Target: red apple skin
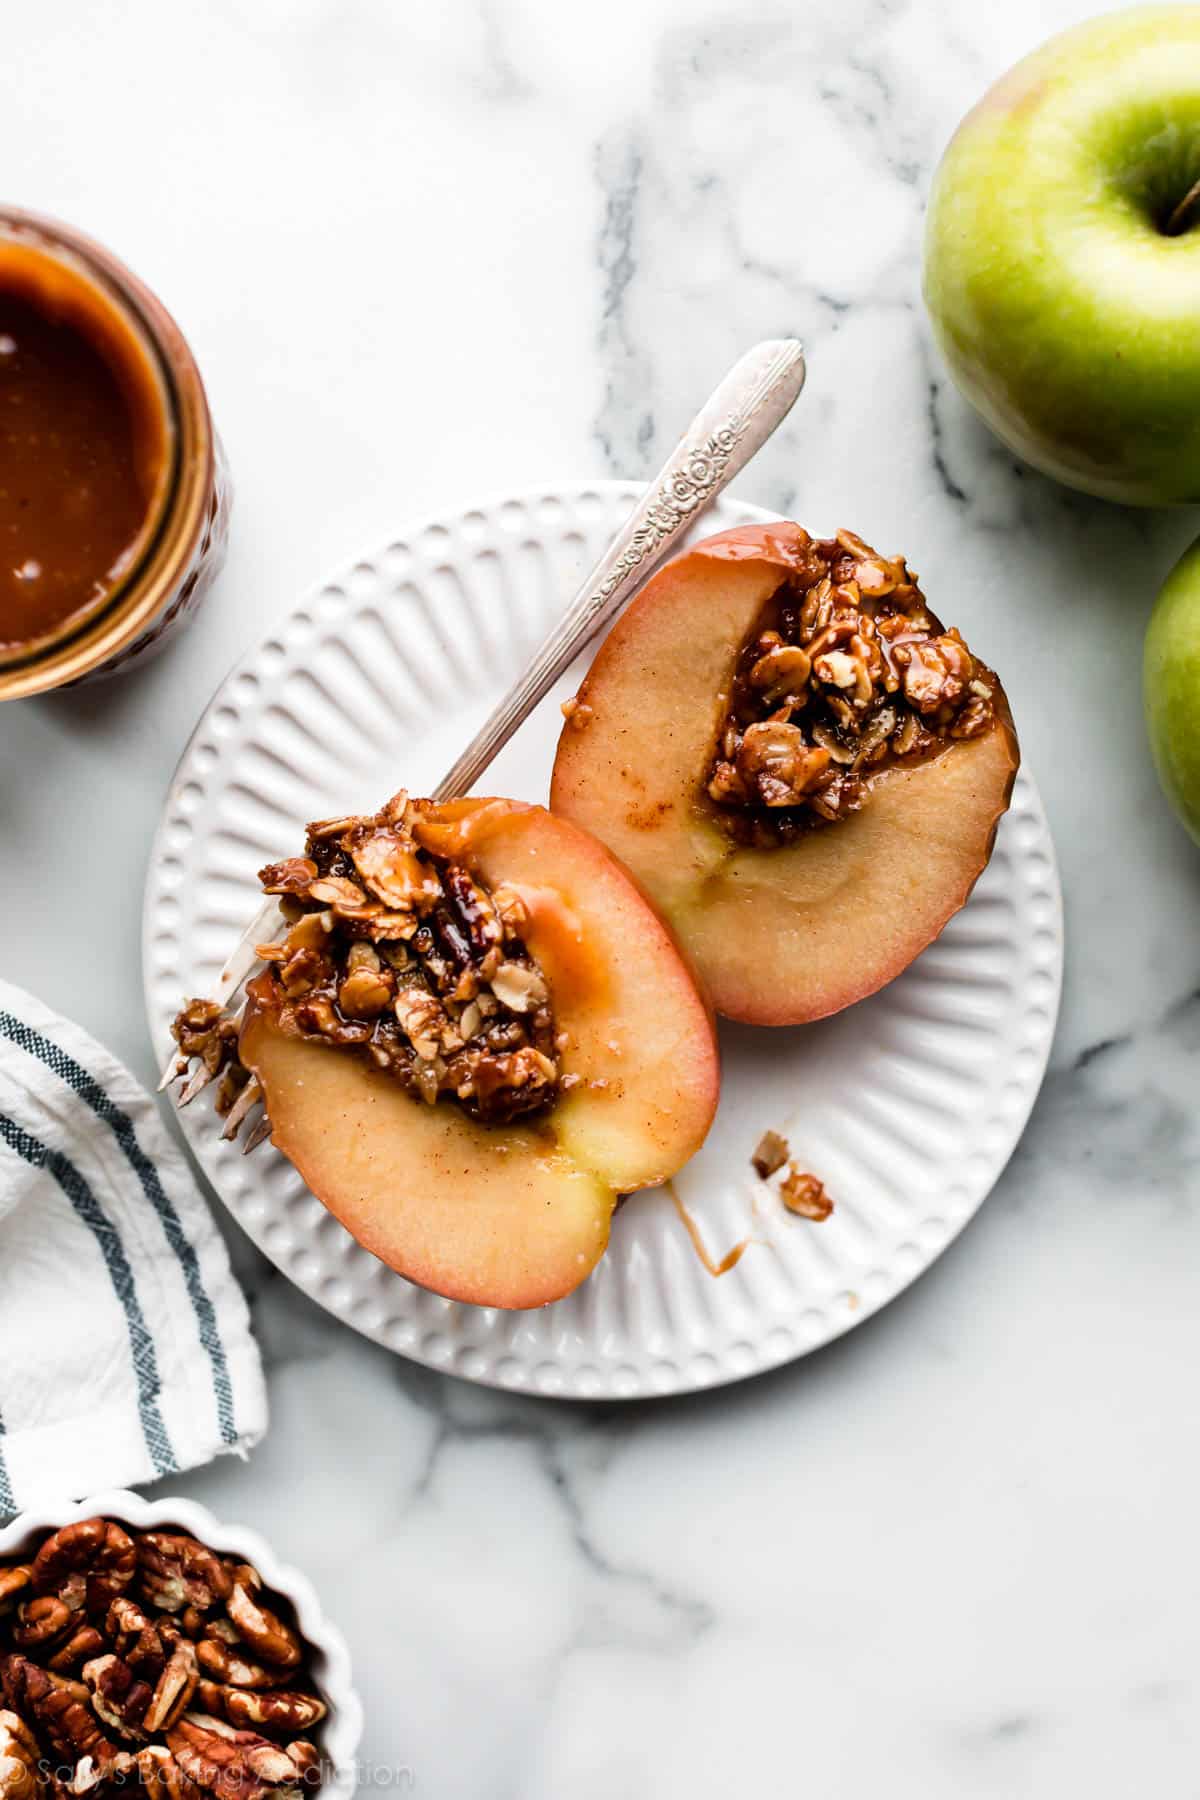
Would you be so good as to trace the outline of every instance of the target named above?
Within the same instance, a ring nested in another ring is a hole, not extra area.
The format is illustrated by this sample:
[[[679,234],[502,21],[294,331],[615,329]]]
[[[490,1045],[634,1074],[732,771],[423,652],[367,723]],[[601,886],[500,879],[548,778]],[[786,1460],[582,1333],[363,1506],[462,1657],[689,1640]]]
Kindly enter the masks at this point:
[[[799,526],[783,523],[740,528],[709,538],[666,566],[645,588],[605,639],[578,696],[579,706],[561,734],[552,780],[551,808],[600,837],[623,860],[672,925],[721,1015],[756,1025],[798,1024],[827,1016],[876,991],[904,970],[965,902],[991,854],[998,822],[1009,803],[1019,757],[1007,700],[996,686],[997,721],[989,731],[915,767],[895,766],[877,777],[863,811],[785,847],[757,851],[735,844],[704,789],[739,651],[785,571],[798,561]]]
[[[550,981],[558,1028],[569,1036],[562,1069],[583,1079],[545,1114],[506,1127],[482,1124],[449,1100],[428,1108],[355,1056],[283,1034],[253,997],[241,1033],[241,1057],[263,1083],[274,1143],[295,1165],[313,1192],[368,1250],[415,1283],[449,1298],[512,1310],[540,1306],[574,1291],[603,1256],[618,1195],[667,1179],[701,1146],[713,1119],[719,1094],[719,1063],[712,1017],[668,930],[627,874],[596,839],[542,809],[502,799],[450,802],[425,818],[418,832],[429,848],[451,854],[492,887],[504,883],[520,892],[530,913],[525,941]]]

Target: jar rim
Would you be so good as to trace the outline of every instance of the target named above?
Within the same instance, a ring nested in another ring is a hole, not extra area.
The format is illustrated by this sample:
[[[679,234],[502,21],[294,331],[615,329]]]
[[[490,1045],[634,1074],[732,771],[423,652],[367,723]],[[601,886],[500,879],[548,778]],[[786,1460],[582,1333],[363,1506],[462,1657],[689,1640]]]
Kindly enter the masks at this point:
[[[0,208],[0,233],[20,234],[75,263],[124,313],[153,356],[161,376],[173,451],[168,479],[156,497],[130,567],[90,610],[66,622],[63,628],[17,650],[11,659],[0,658],[0,700],[29,696],[81,679],[124,651],[168,605],[200,543],[211,513],[215,480],[215,439],[205,391],[196,362],[175,320],[149,288],[113,253],[74,227],[45,215],[6,205]]]

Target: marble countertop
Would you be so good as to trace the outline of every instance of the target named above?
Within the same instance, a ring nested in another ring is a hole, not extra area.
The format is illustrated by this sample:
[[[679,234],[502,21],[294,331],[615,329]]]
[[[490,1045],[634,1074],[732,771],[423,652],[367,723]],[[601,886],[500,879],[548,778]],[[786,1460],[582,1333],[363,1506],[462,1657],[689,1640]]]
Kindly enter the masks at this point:
[[[0,834],[7,883],[0,971],[75,1017],[149,1078],[139,970],[139,907],[150,836],[173,764],[219,676],[311,582],[416,515],[496,491],[580,476],[648,474],[720,370],[757,337],[797,332],[811,353],[807,396],[739,486],[741,496],[909,553],[941,609],[1003,670],[1061,853],[1069,936],[1066,1000],[1052,1070],[1026,1138],[989,1204],[935,1268],[876,1321],[788,1370],[705,1398],[589,1411],[477,1391],[368,1346],[297,1294],[229,1228],[270,1368],[274,1429],[249,1466],[225,1463],[178,1485],[254,1525],[315,1576],[351,1642],[367,1707],[366,1784],[441,1800],[695,1800],[696,1795],[1111,1796],[1188,1790],[1200,1741],[1195,1526],[1198,1454],[1189,1425],[1199,1345],[1196,1077],[1200,1046],[1200,865],[1159,795],[1142,738],[1139,643],[1150,596],[1197,520],[1123,511],[1067,494],[1019,466],[968,416],[934,359],[917,291],[923,203],[935,160],[962,111],[1004,67],[1089,0],[852,0],[738,7],[728,0],[615,0],[589,13],[548,0],[178,0],[103,7],[49,0],[9,24],[0,84],[0,151],[11,199],[78,221],[126,256],[176,311],[200,358],[237,482],[229,567],[199,621],[152,666],[117,683],[0,709]]]

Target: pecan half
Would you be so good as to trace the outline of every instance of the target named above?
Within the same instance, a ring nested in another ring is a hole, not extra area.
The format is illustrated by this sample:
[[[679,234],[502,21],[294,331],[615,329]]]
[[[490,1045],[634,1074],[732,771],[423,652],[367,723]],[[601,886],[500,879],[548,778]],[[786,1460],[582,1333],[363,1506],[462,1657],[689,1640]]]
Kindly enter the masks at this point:
[[[14,1644],[21,1649],[35,1650],[54,1644],[78,1623],[77,1613],[63,1600],[56,1595],[48,1594],[34,1598],[20,1605],[17,1610],[17,1621],[11,1633]]]
[[[147,1745],[137,1752],[135,1760],[141,1785],[149,1800],[200,1800],[203,1792],[179,1766],[172,1752],[164,1745]]]
[[[220,1558],[192,1537],[182,1534],[146,1532],[138,1540],[137,1559],[142,1593],[150,1605],[170,1613],[177,1613],[189,1605],[206,1612],[229,1596],[232,1579]]]
[[[119,1525],[98,1517],[71,1524],[52,1534],[40,1548],[32,1566],[32,1585],[37,1596],[56,1595],[73,1611],[86,1605],[90,1613],[103,1612],[132,1582],[138,1561],[133,1541]]]
[[[14,1564],[0,1567],[0,1617],[3,1617],[12,1610],[21,1596],[27,1593],[31,1583],[32,1567],[28,1564]]]
[[[156,1684],[153,1697],[145,1718],[146,1727],[154,1733],[172,1726],[190,1704],[199,1679],[199,1666],[195,1646],[188,1639],[180,1639],[174,1645]]]
[[[256,1598],[248,1581],[240,1579],[235,1581],[226,1608],[229,1617],[243,1639],[262,1661],[276,1667],[293,1671],[302,1661],[302,1644],[297,1632]]]
[[[123,1596],[112,1603],[104,1622],[104,1629],[116,1653],[135,1666],[151,1664],[159,1668],[166,1659],[167,1649],[159,1629],[136,1602]]]
[[[309,1740],[301,1739],[287,1743],[286,1747],[297,1773],[297,1778],[301,1787],[311,1791],[321,1785],[322,1775],[321,1756],[315,1745]]]
[[[93,1772],[96,1779],[127,1771],[132,1761],[105,1735],[89,1705],[89,1690],[60,1676],[50,1674],[16,1652],[0,1659],[0,1684],[11,1709],[32,1723],[56,1756],[74,1767],[78,1777],[80,1764],[87,1763],[82,1779],[90,1785]]]
[[[128,1664],[113,1654],[107,1654],[84,1665],[83,1677],[91,1693],[91,1705],[98,1718],[119,1736],[137,1743],[144,1742],[149,1734],[143,1722],[152,1697],[152,1688],[139,1678]]]
[[[223,1800],[263,1800],[277,1790],[296,1789],[302,1774],[299,1762],[288,1750],[251,1731],[242,1730],[209,1715],[187,1713],[167,1736],[167,1744],[182,1771],[201,1787]]]
[[[288,1690],[255,1691],[226,1686],[210,1681],[202,1681],[195,1692],[197,1700],[207,1713],[240,1727],[256,1729],[272,1736],[290,1737],[310,1730],[326,1716],[327,1707],[316,1695]]]
[[[286,1670],[270,1667],[250,1657],[239,1643],[231,1643],[221,1636],[209,1635],[197,1643],[196,1650],[200,1666],[206,1676],[224,1685],[257,1690],[281,1686],[289,1678]]]
[[[105,1640],[94,1626],[87,1624],[77,1624],[71,1634],[54,1652],[47,1660],[46,1666],[50,1671],[67,1674],[79,1669],[84,1662],[102,1653],[105,1648]]]
[[[43,1785],[39,1771],[40,1753],[35,1740],[22,1719],[12,1711],[0,1709],[0,1800],[40,1800]]]

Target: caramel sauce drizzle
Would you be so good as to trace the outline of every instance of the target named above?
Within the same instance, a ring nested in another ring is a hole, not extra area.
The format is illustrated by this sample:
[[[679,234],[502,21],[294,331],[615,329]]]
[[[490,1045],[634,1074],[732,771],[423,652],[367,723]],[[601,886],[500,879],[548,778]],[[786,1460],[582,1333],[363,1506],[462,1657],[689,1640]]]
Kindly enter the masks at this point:
[[[677,1214],[686,1229],[695,1253],[710,1276],[718,1277],[726,1273],[737,1265],[748,1247],[757,1240],[748,1236],[733,1246],[719,1261],[715,1261],[705,1244],[698,1225],[686,1208],[672,1180],[668,1179],[662,1184],[670,1196]]]

